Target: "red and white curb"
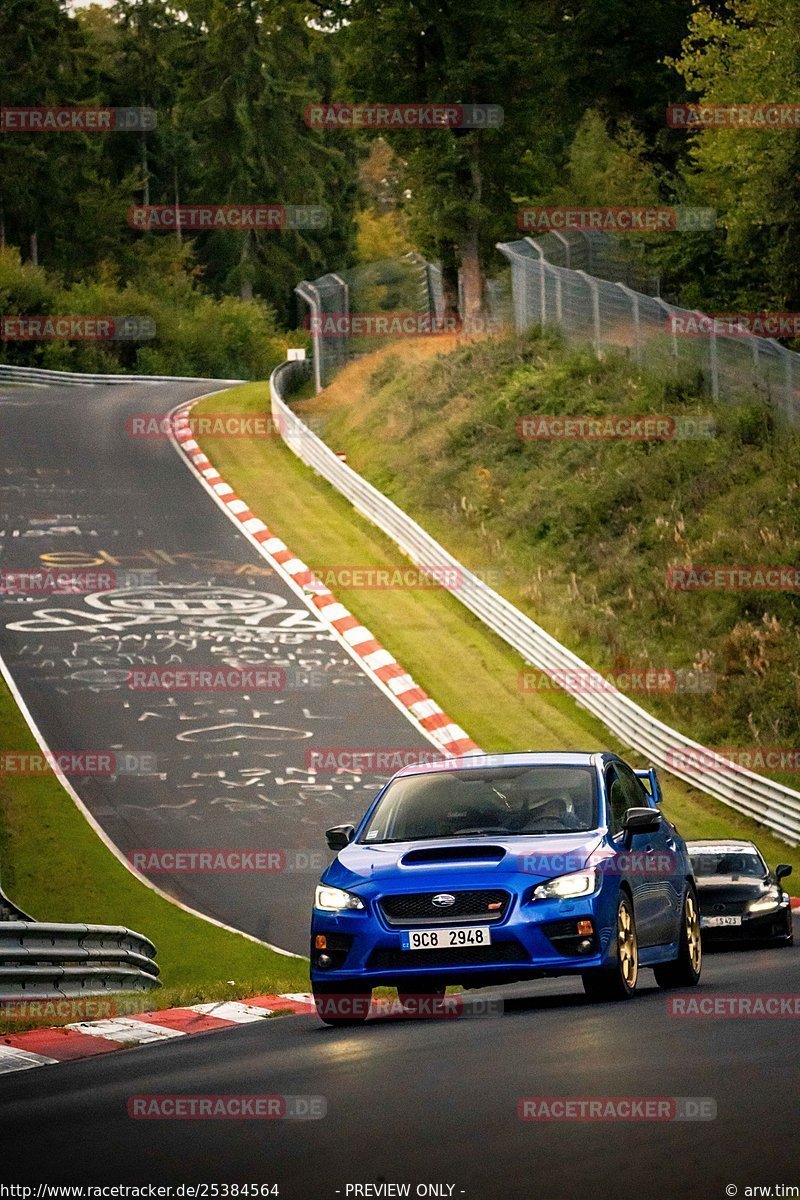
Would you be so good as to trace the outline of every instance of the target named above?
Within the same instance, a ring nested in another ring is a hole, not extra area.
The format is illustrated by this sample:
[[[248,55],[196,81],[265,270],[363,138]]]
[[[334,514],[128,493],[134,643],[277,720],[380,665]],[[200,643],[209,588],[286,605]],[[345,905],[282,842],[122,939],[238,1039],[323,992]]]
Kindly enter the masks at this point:
[[[137,1045],[163,1041],[178,1037],[216,1031],[265,1019],[276,1013],[311,1014],[315,1011],[313,1000],[309,992],[252,997],[244,1001],[219,1001],[133,1015],[88,1021],[80,1021],[57,1027],[38,1028],[15,1034],[0,1034],[0,1074],[89,1057]]]
[[[223,478],[200,448],[190,428],[188,413],[197,399],[180,406],[171,413],[174,439],[199,477],[231,517],[235,519],[263,556],[294,588],[374,681],[445,756],[456,756],[481,750],[460,726],[454,723],[373,635],[331,592],[264,522],[256,516]]]

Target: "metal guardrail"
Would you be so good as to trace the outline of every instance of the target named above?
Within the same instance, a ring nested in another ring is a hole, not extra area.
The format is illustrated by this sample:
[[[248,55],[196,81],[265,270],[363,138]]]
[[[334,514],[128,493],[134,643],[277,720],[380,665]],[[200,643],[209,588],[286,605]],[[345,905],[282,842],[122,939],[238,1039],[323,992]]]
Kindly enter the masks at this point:
[[[459,585],[451,593],[527,662],[557,680],[578,704],[598,718],[613,734],[653,763],[739,812],[749,816],[792,844],[800,844],[800,793],[730,762],[663,723],[604,680],[599,674],[461,564],[395,504],[354,471],[317,437],[286,404],[283,393],[306,374],[310,364],[295,361],[279,365],[270,378],[271,411],[284,440],[292,451],[346,497],[359,512],[391,538],[412,561],[422,567],[449,568]],[[603,691],[582,691],[587,675],[595,676]],[[580,673],[581,686],[569,687],[569,672]]]
[[[227,385],[238,385],[249,381],[238,379],[215,379],[211,377],[163,376],[151,375],[118,375],[94,373],[78,373],[0,364],[0,383],[22,383],[43,385],[56,384],[79,386],[84,385],[113,385],[182,382],[192,383],[212,382]]]
[[[156,947],[145,937],[124,927],[86,924],[66,924],[16,920],[0,921],[0,1000],[30,997],[45,998],[80,995],[84,996],[123,991],[149,990],[159,987],[159,969],[155,962]]]
[[[156,949],[149,939],[124,927],[116,926],[38,922],[22,910],[0,888],[0,1000],[34,997],[46,999],[72,995],[87,995],[158,988],[159,969],[154,960]]]

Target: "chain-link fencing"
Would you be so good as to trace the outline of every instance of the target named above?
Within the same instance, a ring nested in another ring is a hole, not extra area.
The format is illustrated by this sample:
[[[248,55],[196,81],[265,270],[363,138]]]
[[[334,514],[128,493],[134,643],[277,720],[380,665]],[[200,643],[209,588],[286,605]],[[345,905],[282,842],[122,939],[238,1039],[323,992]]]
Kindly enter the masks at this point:
[[[558,327],[568,339],[592,344],[597,355],[611,348],[623,349],[639,365],[683,379],[711,395],[715,401],[736,403],[757,398],[794,426],[800,425],[800,356],[772,339],[751,334],[742,325],[671,305],[650,292],[658,288],[621,250],[615,240],[599,231],[571,231],[497,245],[510,264],[514,324],[519,332],[535,325]]]
[[[444,315],[444,295],[441,270],[418,254],[410,253],[402,257],[358,266],[298,284],[295,291],[308,307],[305,323],[312,336],[315,385],[317,392],[328,384],[336,373],[352,356],[377,349],[400,321],[412,325],[420,333],[433,332]]]

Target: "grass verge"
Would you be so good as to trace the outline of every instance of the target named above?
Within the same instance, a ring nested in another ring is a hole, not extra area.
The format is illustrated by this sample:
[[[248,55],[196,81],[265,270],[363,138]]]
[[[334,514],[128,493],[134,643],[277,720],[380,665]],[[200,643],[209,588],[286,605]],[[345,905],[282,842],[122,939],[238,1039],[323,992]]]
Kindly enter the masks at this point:
[[[769,748],[786,747],[788,764],[781,775],[777,754],[752,768],[796,789],[799,777],[789,764],[798,754],[800,691],[800,612],[797,587],[780,590],[727,586],[700,591],[676,588],[668,572],[687,565],[784,566],[792,573],[800,540],[800,433],[776,421],[767,404],[714,404],[692,381],[636,370],[622,354],[609,353],[599,363],[591,351],[564,347],[552,333],[471,342],[439,354],[436,345],[393,347],[349,366],[321,396],[298,403],[298,411],[324,421],[325,437],[360,472],[475,571],[491,572],[496,589],[604,675],[649,671],[669,682],[646,690],[639,682],[633,695],[656,716],[707,746],[740,748],[745,765]],[[657,414],[694,427],[695,436],[632,439],[533,436],[530,428],[563,417],[634,420]]]

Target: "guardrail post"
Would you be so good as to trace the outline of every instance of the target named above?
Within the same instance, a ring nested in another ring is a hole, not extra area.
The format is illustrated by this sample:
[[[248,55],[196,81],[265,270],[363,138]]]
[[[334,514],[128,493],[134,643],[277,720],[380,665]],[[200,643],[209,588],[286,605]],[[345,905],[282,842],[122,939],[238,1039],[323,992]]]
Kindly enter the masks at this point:
[[[793,381],[791,352],[782,347],[781,348],[784,358],[784,409],[788,420],[793,423]]]
[[[311,318],[311,330],[314,385],[316,393],[322,392],[323,388],[321,377],[321,345],[320,341],[321,331],[320,324],[322,313],[321,297],[318,289],[312,284],[304,280],[299,283],[294,289],[295,293],[309,306]]]
[[[586,231],[581,229],[577,231],[584,239],[587,251],[587,265],[590,271],[593,270],[594,264],[594,250],[593,243]]]
[[[571,269],[571,250],[570,243],[560,231],[552,230],[552,235],[561,242],[565,248],[565,265],[567,269]]]
[[[712,320],[710,324],[709,345],[709,355],[711,378],[711,394],[714,401],[718,402],[720,397],[719,378],[719,358],[717,334]],[[694,310],[695,313],[700,319],[705,315]]]
[[[634,323],[634,355],[636,363],[641,365],[642,359],[641,348],[640,325],[639,294],[632,289],[621,282],[617,282],[616,286],[627,296],[631,303]]]
[[[666,315],[670,325],[670,332],[672,352],[673,373],[676,377],[678,373],[679,355],[677,337],[674,321],[672,319],[676,311],[673,307],[659,297],[651,297],[659,305]]]
[[[562,280],[560,270],[556,267],[550,267],[555,281],[556,291],[556,314],[559,325],[563,324],[563,311]]]
[[[580,269],[575,273],[579,275],[587,282],[592,294],[592,303],[594,334],[594,344],[596,355],[599,356],[601,345],[600,322],[599,295],[599,285],[597,280]]]
[[[759,339],[756,335],[751,337],[753,357],[753,374],[754,390],[758,396],[761,392],[761,376],[759,352]]]
[[[540,274],[540,325],[543,330],[546,323],[546,282],[544,269],[545,259],[544,252],[538,242],[530,236],[523,239],[536,251],[539,257],[539,261],[538,266]]]
[[[352,340],[349,322],[350,312],[350,290],[347,281],[340,275],[336,273],[331,273],[331,277],[337,282],[342,290],[342,312],[345,317],[345,336],[342,340],[337,358],[339,367],[346,365],[351,353],[350,349]]]

